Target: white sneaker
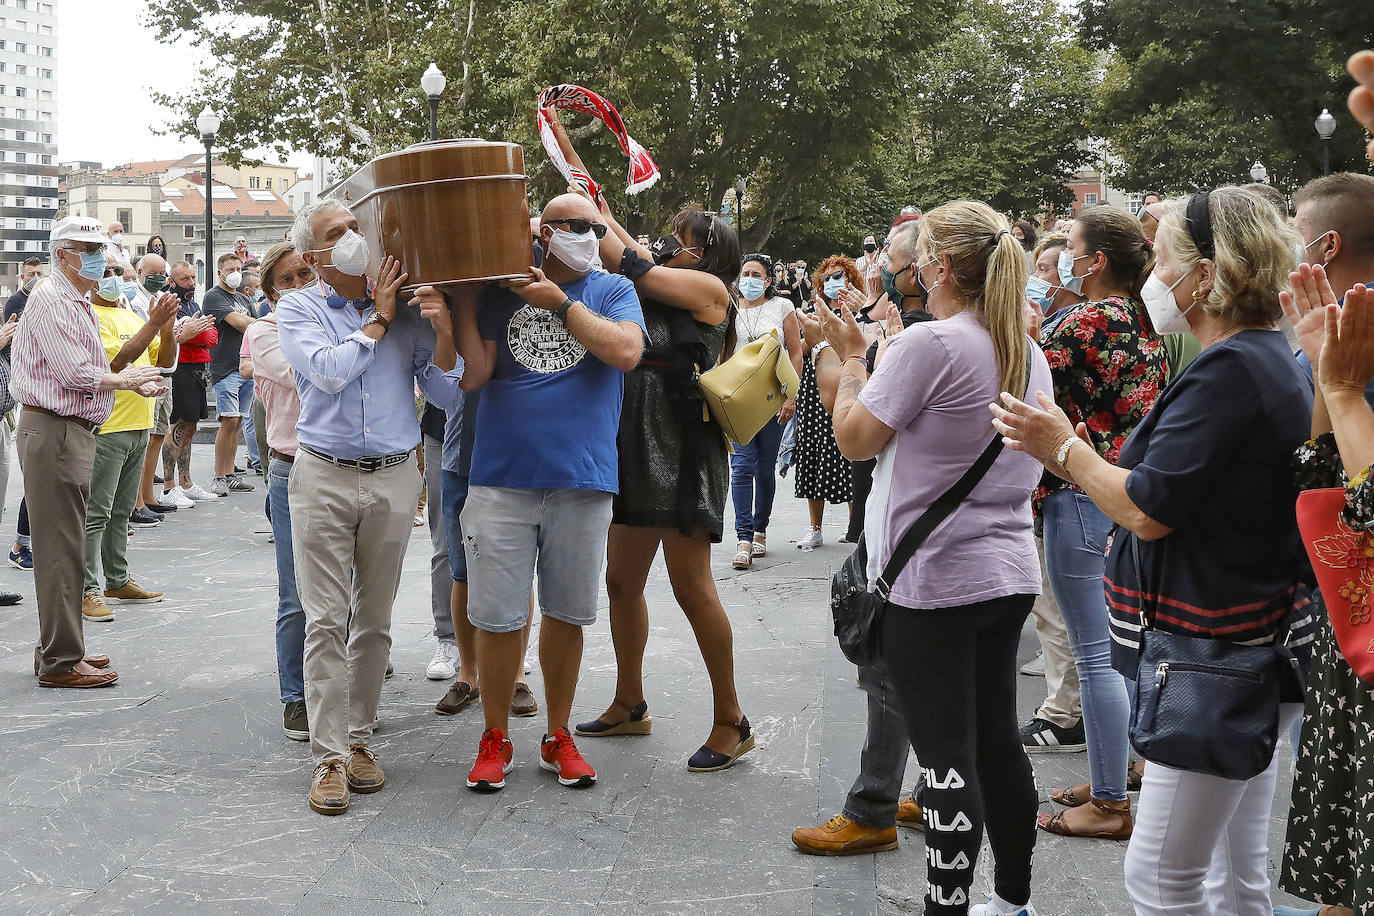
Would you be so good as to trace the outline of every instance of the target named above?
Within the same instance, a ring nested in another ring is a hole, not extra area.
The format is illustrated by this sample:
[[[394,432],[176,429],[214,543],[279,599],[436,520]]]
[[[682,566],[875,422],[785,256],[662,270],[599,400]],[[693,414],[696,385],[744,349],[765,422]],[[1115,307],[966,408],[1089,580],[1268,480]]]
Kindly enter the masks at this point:
[[[456,672],[457,649],[455,645],[443,642],[439,642],[432,660],[429,664],[426,673],[427,678],[433,680],[445,680],[453,678]]]
[[[987,903],[973,905],[968,912],[969,916],[1037,916],[1037,912],[1030,903],[1020,907],[1007,904],[994,894]]]
[[[807,550],[812,550],[823,545],[823,539],[821,530],[817,529],[812,529],[805,537],[798,541],[796,545],[798,549]]]
[[[207,492],[216,497],[223,497],[227,496],[230,488],[228,479],[225,477],[217,477],[212,480]]]
[[[185,490],[179,486],[170,490],[164,491],[160,500],[165,504],[174,506],[179,509],[188,509],[196,507],[195,501],[190,498]]]
[[[182,490],[183,493],[187,498],[196,502],[205,501],[211,501],[220,497],[213,493],[207,491],[195,483],[189,488]]]
[[[1045,675],[1045,664],[1043,651],[1039,651],[1037,655],[1019,668],[1020,675],[1034,677],[1041,677]]]

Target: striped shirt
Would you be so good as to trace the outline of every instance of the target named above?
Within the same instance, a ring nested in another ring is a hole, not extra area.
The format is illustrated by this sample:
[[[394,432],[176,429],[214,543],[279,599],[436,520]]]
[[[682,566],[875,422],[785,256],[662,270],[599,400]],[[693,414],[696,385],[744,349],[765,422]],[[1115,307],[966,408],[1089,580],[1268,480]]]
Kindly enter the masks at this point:
[[[33,289],[11,347],[12,360],[11,393],[19,404],[42,408],[64,416],[75,416],[100,425],[110,416],[116,392],[100,390],[100,382],[110,367],[91,306],[59,267],[54,266],[52,275]]]

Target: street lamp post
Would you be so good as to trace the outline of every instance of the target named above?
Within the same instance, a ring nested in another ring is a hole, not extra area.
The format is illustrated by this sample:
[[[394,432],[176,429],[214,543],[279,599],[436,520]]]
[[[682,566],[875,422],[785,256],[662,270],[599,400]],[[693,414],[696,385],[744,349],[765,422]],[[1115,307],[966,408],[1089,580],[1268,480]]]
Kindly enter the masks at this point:
[[[1267,169],[1260,161],[1256,160],[1250,170],[1250,175],[1253,181],[1268,184],[1268,174]]]
[[[746,188],[746,179],[740,176],[735,183],[734,188],[736,199],[736,213],[737,235],[742,237],[742,200],[743,194]]]
[[[437,128],[437,116],[439,100],[446,86],[446,78],[432,61],[428,68],[421,78],[421,86],[426,95],[429,105],[430,120],[429,133],[429,139],[433,141],[438,139]]]
[[[1330,175],[1330,152],[1331,140],[1336,124],[1335,118],[1330,114],[1329,110],[1324,108],[1315,121],[1315,128],[1322,141],[1322,165],[1323,175]]]
[[[214,113],[208,104],[198,116],[196,123],[201,133],[205,148],[204,197],[205,203],[205,267],[204,286],[207,291],[211,288],[213,272],[213,232],[212,145],[221,123],[220,117]]]

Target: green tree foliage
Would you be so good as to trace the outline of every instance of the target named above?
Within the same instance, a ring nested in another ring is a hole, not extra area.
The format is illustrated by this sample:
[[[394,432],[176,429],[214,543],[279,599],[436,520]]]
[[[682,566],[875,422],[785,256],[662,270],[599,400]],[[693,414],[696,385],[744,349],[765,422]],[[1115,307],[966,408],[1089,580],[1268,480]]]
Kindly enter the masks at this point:
[[[899,110],[903,80],[947,19],[954,0],[880,0],[854,5],[821,0],[701,0],[693,5],[669,0],[289,0],[153,0],[147,15],[164,40],[190,40],[204,47],[214,61],[189,95],[159,98],[178,114],[169,129],[183,136],[195,136],[194,115],[207,102],[225,115],[217,146],[229,152],[265,146],[284,156],[291,149],[314,151],[353,165],[424,138],[428,120],[418,79],[433,59],[451,80],[440,106],[440,135],[509,139],[524,145],[536,203],[562,190],[562,181],[540,149],[533,111],[539,89],[558,82],[579,83],[599,91],[618,106],[632,134],[654,155],[665,177],[654,188],[626,201],[623,190],[626,162],[610,134],[565,118],[588,168],[609,190],[612,204],[635,231],[654,231],[689,201],[714,210],[740,174],[750,178],[744,214],[745,247],[762,247],[781,225],[804,221],[832,195],[831,178],[870,156],[877,131]]]
[[[1333,169],[1366,167],[1362,153],[1365,135],[1345,112],[1344,98],[1352,85],[1342,66],[1349,54],[1374,42],[1374,4],[1360,0],[1211,0],[1205,3],[1170,0],[1080,0],[1088,45],[1113,53],[1114,61],[1100,90],[1099,125],[1123,165],[1116,182],[1128,190],[1158,189],[1176,193],[1199,186],[1249,181],[1249,167],[1257,158],[1267,166],[1273,182],[1290,188],[1320,174],[1321,148],[1312,122],[1324,107],[1339,119],[1331,151]]]

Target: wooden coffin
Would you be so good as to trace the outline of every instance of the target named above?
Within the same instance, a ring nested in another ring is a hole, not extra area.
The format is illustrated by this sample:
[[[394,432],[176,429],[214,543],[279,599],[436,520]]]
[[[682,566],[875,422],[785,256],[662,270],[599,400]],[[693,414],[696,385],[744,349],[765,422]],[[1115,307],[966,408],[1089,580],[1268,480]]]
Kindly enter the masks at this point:
[[[407,291],[423,285],[441,286],[526,277],[533,256],[522,148],[518,144],[467,138],[419,143],[372,160],[336,187],[330,196],[351,209],[370,248],[368,274],[375,277],[383,255],[397,256],[408,276]]]

